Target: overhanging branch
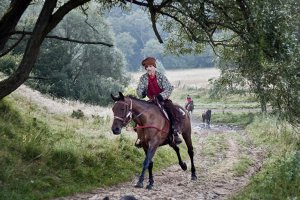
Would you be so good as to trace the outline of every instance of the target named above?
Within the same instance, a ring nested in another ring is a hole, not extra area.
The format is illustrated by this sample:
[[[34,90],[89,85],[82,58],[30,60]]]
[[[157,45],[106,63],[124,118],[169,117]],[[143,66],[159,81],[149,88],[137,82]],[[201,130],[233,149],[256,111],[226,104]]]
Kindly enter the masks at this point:
[[[73,39],[62,37],[54,35],[48,35],[44,38],[48,38],[60,40],[72,42],[82,44],[91,44],[100,45],[98,44],[110,47],[114,46],[113,45],[108,43],[103,42],[89,41],[84,41]],[[14,32],[11,32],[10,35],[18,34],[27,35],[32,35],[32,32],[22,31],[18,31]]]

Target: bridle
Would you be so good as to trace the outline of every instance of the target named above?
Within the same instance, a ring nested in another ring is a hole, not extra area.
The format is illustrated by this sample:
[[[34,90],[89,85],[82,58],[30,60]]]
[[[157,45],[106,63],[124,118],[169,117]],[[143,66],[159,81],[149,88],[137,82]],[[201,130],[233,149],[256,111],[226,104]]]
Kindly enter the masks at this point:
[[[130,104],[129,104],[124,101],[116,101],[115,104],[123,104],[125,108],[124,111],[124,115],[122,116],[118,116],[114,115],[114,119],[115,119],[119,120],[123,122],[123,126],[126,126],[132,119],[132,101],[130,98]]]
[[[133,117],[132,106],[132,101],[130,98],[130,104],[124,101],[116,101],[115,104],[120,104],[124,105],[125,109],[124,110],[124,115],[122,116],[118,116],[114,115],[114,119],[120,120],[122,122],[122,126],[125,127],[130,121],[139,117],[145,112],[149,109],[145,109],[145,110],[141,112],[137,115]],[[166,130],[162,130],[154,125],[138,125],[138,126],[134,128],[142,128],[140,129],[149,128],[154,128],[160,131],[167,132]]]

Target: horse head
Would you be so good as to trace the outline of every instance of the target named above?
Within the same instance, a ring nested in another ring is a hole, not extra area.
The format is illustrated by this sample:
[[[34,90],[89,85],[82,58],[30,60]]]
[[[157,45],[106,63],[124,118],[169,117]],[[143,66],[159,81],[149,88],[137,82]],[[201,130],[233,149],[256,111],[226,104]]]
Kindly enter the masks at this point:
[[[132,114],[132,101],[129,105],[126,101],[124,96],[120,91],[118,97],[116,97],[111,94],[111,96],[115,103],[112,109],[114,116],[114,118],[112,126],[112,130],[113,134],[118,135],[121,133],[121,129],[125,126],[126,126],[129,121],[131,120]]]

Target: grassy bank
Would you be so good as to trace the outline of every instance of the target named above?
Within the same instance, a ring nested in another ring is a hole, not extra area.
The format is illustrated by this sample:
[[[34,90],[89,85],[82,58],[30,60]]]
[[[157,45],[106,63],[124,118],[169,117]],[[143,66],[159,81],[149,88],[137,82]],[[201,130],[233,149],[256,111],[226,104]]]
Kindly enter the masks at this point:
[[[220,100],[210,99],[205,89],[197,89],[191,88],[187,90],[179,90],[177,96],[173,97],[178,102],[185,98],[188,93],[193,97],[196,107],[194,114],[199,120],[204,109],[212,109],[212,124],[218,124],[234,125],[244,127],[249,138],[255,148],[264,150],[263,158],[264,162],[260,170],[251,180],[247,187],[230,199],[239,200],[251,199],[278,200],[286,199],[295,200],[300,198],[300,131],[299,127],[292,127],[287,123],[278,119],[274,116],[268,115],[262,116],[259,111],[259,106],[251,96],[230,95],[225,98]],[[255,164],[245,158],[241,160],[243,167],[237,166],[237,168],[245,170],[250,165]],[[214,138],[212,145],[214,150],[222,147],[222,143],[214,144],[219,141]],[[203,152],[209,152],[210,148],[206,147]],[[237,169],[237,176],[239,174]]]
[[[111,121],[110,117],[86,117],[74,118],[68,115],[49,114],[36,105],[30,104],[24,99],[6,98],[0,102],[0,199],[7,200],[14,199],[47,199],[60,196],[70,195],[74,193],[88,191],[94,188],[112,185],[118,183],[130,180],[140,173],[144,156],[143,150],[134,147],[135,133],[125,131],[121,136],[114,136],[110,130]],[[158,170],[178,161],[175,153],[171,148],[163,147],[158,150],[154,160],[155,163],[154,170]]]
[[[272,117],[256,118],[252,124],[247,127],[248,134],[256,147],[266,149],[264,162],[261,171],[256,176],[252,178],[250,184],[241,192],[232,199],[236,200],[241,199],[262,199],[266,200],[299,199],[300,195],[300,140],[299,129],[296,129],[290,126],[285,122],[279,121]]]

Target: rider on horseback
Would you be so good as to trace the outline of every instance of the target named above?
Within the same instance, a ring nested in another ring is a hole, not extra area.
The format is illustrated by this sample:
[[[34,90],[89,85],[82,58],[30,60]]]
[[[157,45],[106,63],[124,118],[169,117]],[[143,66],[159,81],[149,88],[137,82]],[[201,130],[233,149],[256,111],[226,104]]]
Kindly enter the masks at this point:
[[[191,95],[187,95],[185,106],[185,109],[188,110],[189,110],[189,106],[192,106],[193,108],[193,101],[191,97],[189,96]],[[193,109],[194,108],[190,109],[193,110]]]
[[[156,70],[156,59],[152,57],[148,57],[141,62],[147,72],[141,76],[137,89],[137,95],[141,98],[145,98],[146,96],[151,100],[157,99],[166,111],[169,117],[172,129],[171,131],[174,137],[175,143],[179,144],[182,142],[178,134],[180,133],[181,115],[182,115],[178,109],[176,109],[172,101],[168,99],[173,91],[173,87],[169,81],[166,76],[157,71]]]

